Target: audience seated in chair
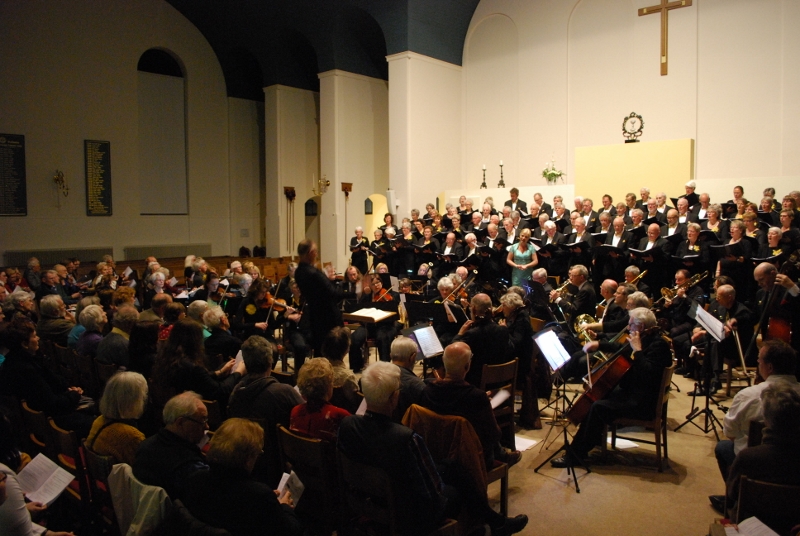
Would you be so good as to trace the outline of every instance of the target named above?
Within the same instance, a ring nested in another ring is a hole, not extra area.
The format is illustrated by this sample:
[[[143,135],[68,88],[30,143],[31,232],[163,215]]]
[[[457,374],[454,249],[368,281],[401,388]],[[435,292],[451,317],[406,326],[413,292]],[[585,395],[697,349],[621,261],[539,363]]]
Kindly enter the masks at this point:
[[[213,306],[206,311],[203,315],[203,321],[211,333],[209,337],[205,338],[204,342],[206,354],[210,356],[221,355],[225,358],[235,357],[238,353],[242,345],[242,341],[230,333],[230,323],[227,315],[220,306]]]
[[[96,358],[98,362],[106,364],[113,364],[119,367],[127,367],[129,363],[128,345],[129,339],[129,335],[139,318],[139,313],[132,305],[126,305],[119,308],[114,315],[112,321],[112,329],[97,346],[97,351]]]
[[[391,362],[399,368],[401,375],[400,379],[401,385],[399,400],[393,418],[394,422],[400,422],[407,409],[413,404],[419,404],[419,401],[425,388],[425,383],[418,376],[414,374],[413,370],[417,355],[417,346],[414,340],[403,336],[399,336],[392,341],[390,353]]]
[[[301,369],[298,378],[298,388],[306,402],[294,407],[291,412],[290,430],[303,436],[336,442],[340,421],[351,414],[346,410],[329,403],[333,390],[333,369],[328,360],[324,358],[312,358],[305,363]]]
[[[257,424],[246,419],[232,418],[223,423],[212,438],[208,454],[209,469],[197,472],[190,478],[185,503],[191,514],[198,519],[215,527],[226,529],[234,534],[264,534],[269,526],[269,533],[290,536],[304,534],[304,529],[293,510],[291,493],[287,492],[279,498],[269,486],[253,479],[251,473],[264,447],[264,430]]]
[[[469,346],[462,342],[455,342],[445,348],[443,360],[446,373],[445,378],[428,383],[421,394],[419,405],[442,415],[456,415],[466,418],[472,425],[481,442],[486,466],[491,467],[495,459],[513,465],[521,459],[520,451],[512,451],[500,445],[501,432],[496,420],[488,397],[485,392],[472,385],[465,380],[471,365],[472,353]]]
[[[97,454],[112,457],[115,463],[133,464],[138,447],[145,437],[136,427],[135,423],[143,415],[148,393],[148,386],[145,378],[139,373],[126,371],[117,373],[107,381],[100,403],[101,414],[94,422],[86,442],[87,446]]]
[[[50,341],[63,347],[67,347],[69,334],[75,325],[74,319],[66,311],[66,306],[61,297],[56,294],[53,294],[43,297],[40,303],[40,318],[36,328],[41,338],[45,340]]]
[[[523,529],[527,523],[527,516],[523,515],[507,518],[493,511],[486,500],[485,489],[478,489],[464,469],[451,464],[440,472],[434,469],[435,465],[421,437],[405,426],[392,422],[391,418],[399,398],[400,372],[396,365],[378,361],[367,368],[362,377],[362,384],[368,410],[364,416],[352,416],[345,418],[340,426],[338,448],[344,457],[352,461],[387,471],[395,488],[395,494],[404,524],[399,529],[402,534],[424,534],[437,527],[443,519],[457,517],[462,505],[491,527],[493,534],[513,534]]]
[[[81,312],[78,318],[81,326],[85,329],[80,335],[74,350],[80,355],[90,356],[93,360],[97,354],[97,349],[103,338],[102,332],[108,320],[107,315],[100,305],[87,305]]]
[[[760,397],[765,426],[761,445],[744,449],[737,456],[731,467],[727,481],[726,507],[731,514],[731,519],[736,519],[735,511],[741,477],[746,476],[749,480],[753,480],[800,487],[800,393],[789,383],[782,381],[772,381],[761,392]],[[780,515],[788,512],[775,512]]]
[[[208,412],[197,393],[188,391],[171,398],[166,404],[163,411],[164,427],[157,434],[146,439],[139,445],[133,465],[133,472],[137,479],[146,484],[164,488],[172,500],[184,497],[188,478],[194,473],[207,467],[205,457],[197,445],[205,436],[208,425]]]
[[[334,392],[331,399],[332,404],[347,410],[351,413],[355,413],[361,402],[361,398],[358,394],[359,388],[353,371],[347,368],[344,362],[344,356],[348,354],[350,346],[350,338],[349,329],[342,327],[336,327],[331,330],[324,339],[322,346],[322,353],[330,362],[333,368],[333,382]]]

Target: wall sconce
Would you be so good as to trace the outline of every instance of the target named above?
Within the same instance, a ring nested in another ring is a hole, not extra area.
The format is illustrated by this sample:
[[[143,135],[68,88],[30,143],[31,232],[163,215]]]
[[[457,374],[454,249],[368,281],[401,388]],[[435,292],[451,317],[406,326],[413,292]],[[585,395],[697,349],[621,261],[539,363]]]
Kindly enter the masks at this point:
[[[63,193],[64,197],[67,197],[69,193],[69,188],[63,172],[57,169],[53,179],[56,185],[59,192]]]
[[[315,173],[312,177],[312,191],[315,196],[320,196],[326,192],[331,183],[327,180],[325,175],[323,175],[317,180],[314,179]]]
[[[346,198],[349,198],[349,195],[352,191],[352,183],[341,183],[341,189],[345,194]]]
[[[296,192],[294,187],[284,187],[284,194],[287,199],[289,202],[293,202],[296,197]]]

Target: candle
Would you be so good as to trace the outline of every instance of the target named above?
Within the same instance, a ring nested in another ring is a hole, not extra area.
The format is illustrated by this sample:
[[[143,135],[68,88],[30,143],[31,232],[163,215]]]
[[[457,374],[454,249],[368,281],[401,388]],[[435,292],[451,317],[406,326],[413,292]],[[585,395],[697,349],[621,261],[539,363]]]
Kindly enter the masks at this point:
[[[484,172],[486,170],[486,166],[484,163],[483,168]]]
[[[504,161],[500,160],[500,166],[503,166],[503,162]]]

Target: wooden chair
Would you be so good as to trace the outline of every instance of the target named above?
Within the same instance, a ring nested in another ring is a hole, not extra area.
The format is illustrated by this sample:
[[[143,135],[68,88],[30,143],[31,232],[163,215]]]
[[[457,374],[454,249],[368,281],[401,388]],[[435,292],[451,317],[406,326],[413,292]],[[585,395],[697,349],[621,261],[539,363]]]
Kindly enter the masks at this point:
[[[459,416],[441,415],[413,403],[404,415],[402,423],[412,429],[423,438],[434,461],[439,462],[446,459],[456,460],[468,471],[479,488],[484,488],[493,482],[500,481],[500,511],[504,516],[508,516],[508,465],[496,460],[491,468],[486,466],[480,439],[469,421]]]
[[[84,441],[83,448],[83,452],[85,456],[86,466],[92,498],[92,505],[97,516],[113,534],[119,534],[111,494],[108,478],[112,470],[114,459],[110,456],[102,456],[92,451]]]
[[[296,386],[296,377],[294,373],[277,371],[273,369],[270,375],[275,378],[281,383],[292,386],[292,387]]]
[[[74,479],[66,489],[68,496],[79,504],[84,513],[88,512],[91,504],[87,474],[81,450],[80,442],[75,432],[62,429],[51,419],[48,420],[54,445],[55,460],[58,465],[73,475]]]
[[[390,476],[384,470],[350,460],[340,450],[337,454],[340,480],[343,494],[347,509],[351,512],[345,514],[345,523],[351,520],[351,516],[364,517],[383,527],[375,531],[363,531],[357,526],[352,527],[353,534],[386,534],[393,536],[398,534],[399,521],[397,503]],[[446,519],[439,528],[428,534],[442,536],[455,536],[457,532],[457,524],[456,520]]]
[[[509,391],[510,397],[494,409],[494,414],[503,435],[503,445],[515,451],[515,444],[514,435],[515,431],[514,418],[514,408],[516,389],[516,379],[518,367],[518,358],[500,365],[484,365],[479,390],[487,392],[491,391],[493,397],[501,390]]]
[[[726,396],[730,397],[734,380],[735,382],[746,382],[746,387],[752,386],[752,380],[758,367],[745,367],[745,371],[742,371],[740,361],[725,357],[723,363],[726,368],[724,376],[726,385]],[[736,372],[736,377],[734,377],[734,372]],[[740,384],[739,389],[743,388]]]
[[[309,500],[302,510],[314,519],[316,525],[327,534],[339,529],[341,520],[341,512],[339,506],[340,491],[336,471],[334,445],[327,441],[303,437],[288,430],[281,425],[277,425],[277,438],[281,459],[285,472],[294,471],[305,487],[303,501]]]
[[[662,455],[663,446],[663,458],[668,460],[667,439],[667,424],[668,404],[670,396],[669,388],[671,384],[675,365],[673,365],[664,369],[660,390],[661,396],[657,398],[655,409],[655,417],[651,420],[643,420],[624,418],[617,419],[610,425],[612,433],[611,447],[615,449],[617,437],[656,446],[656,461],[659,472],[663,472]],[[625,427],[628,426],[641,426],[652,429],[654,433],[654,441],[644,440],[639,438],[625,437],[617,435],[617,427]]]
[[[29,407],[26,401],[21,401],[23,422],[26,432],[26,437],[33,452],[45,454],[48,458],[53,459],[55,458],[50,429],[47,416],[41,411],[34,410]]]
[[[224,419],[222,410],[218,401],[214,400],[201,400],[205,405],[208,412],[208,426],[211,431],[215,431],[222,423],[226,419]]]
[[[776,532],[782,535],[789,534],[792,528],[800,523],[800,486],[783,485],[748,479],[745,475],[740,480],[739,497],[734,522],[740,522],[750,517],[756,517]]]

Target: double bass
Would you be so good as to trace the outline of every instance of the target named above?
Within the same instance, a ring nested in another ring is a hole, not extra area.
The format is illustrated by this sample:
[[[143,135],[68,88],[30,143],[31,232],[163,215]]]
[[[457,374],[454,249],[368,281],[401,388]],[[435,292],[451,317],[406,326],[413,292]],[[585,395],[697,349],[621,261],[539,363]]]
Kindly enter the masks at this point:
[[[759,321],[755,328],[752,338],[744,355],[754,355],[757,349],[759,333],[762,335],[762,341],[773,339],[779,339],[791,345],[792,333],[790,312],[780,307],[779,296],[785,296],[781,291],[782,286],[774,281],[771,289],[765,298]],[[783,263],[777,275],[787,275],[794,269],[800,268],[800,250],[797,250]]]
[[[593,403],[604,398],[618,385],[622,378],[630,369],[633,363],[632,359],[623,354],[630,346],[629,340],[599,367],[592,371],[590,378],[589,386],[573,404],[566,415],[572,423],[578,425],[586,418]],[[661,331],[660,327],[657,325],[639,332],[642,338],[652,333]],[[626,333],[628,328],[621,332]]]

